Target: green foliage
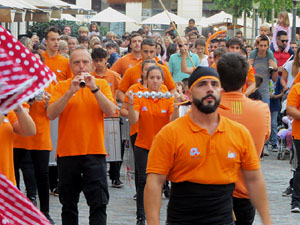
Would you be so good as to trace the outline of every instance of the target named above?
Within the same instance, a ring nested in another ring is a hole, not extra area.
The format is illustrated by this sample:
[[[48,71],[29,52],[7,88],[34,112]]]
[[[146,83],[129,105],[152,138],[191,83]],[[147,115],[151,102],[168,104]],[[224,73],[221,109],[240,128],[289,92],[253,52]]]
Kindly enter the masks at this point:
[[[64,28],[65,25],[71,26],[72,31],[71,36],[77,37],[78,35],[77,31],[80,26],[85,26],[89,28],[90,24],[88,23],[81,23],[80,25],[73,21],[68,21],[64,19],[65,20],[51,20],[51,21],[47,23],[41,22],[34,22],[32,26],[30,26],[28,33],[31,34],[35,32],[42,40],[44,37],[44,31],[50,26],[54,26],[52,25],[59,27],[62,32]],[[105,35],[109,28],[101,26],[99,27],[100,31],[100,33],[103,37]]]

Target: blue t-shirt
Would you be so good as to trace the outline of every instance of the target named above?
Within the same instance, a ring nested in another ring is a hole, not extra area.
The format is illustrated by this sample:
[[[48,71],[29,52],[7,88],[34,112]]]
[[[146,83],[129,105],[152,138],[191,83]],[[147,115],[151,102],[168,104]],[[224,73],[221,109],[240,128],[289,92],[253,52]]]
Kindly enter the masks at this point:
[[[281,98],[277,99],[270,99],[270,111],[272,112],[276,111],[280,111],[281,107]],[[278,76],[278,80],[277,80],[273,94],[273,95],[277,95],[281,93],[283,88],[280,82],[281,77]]]
[[[179,82],[186,78],[190,78],[190,74],[185,73],[181,72],[181,57],[180,53],[174,53],[176,54],[172,54],[169,61],[169,69],[173,77],[174,82]],[[190,52],[190,56],[196,68],[197,67],[200,65],[200,61],[198,55]],[[193,67],[193,65],[188,57],[187,58],[187,66],[189,67]]]

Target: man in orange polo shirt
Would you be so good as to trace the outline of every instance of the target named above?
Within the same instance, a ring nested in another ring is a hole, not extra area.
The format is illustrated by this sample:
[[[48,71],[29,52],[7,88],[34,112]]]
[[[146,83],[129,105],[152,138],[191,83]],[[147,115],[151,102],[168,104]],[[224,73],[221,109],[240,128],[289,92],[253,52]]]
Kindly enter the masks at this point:
[[[240,54],[236,53],[228,53],[218,60],[217,69],[219,74],[222,87],[224,91],[222,94],[221,104],[229,108],[230,110],[219,109],[220,114],[244,125],[249,130],[254,142],[258,158],[260,156],[265,142],[268,140],[270,133],[270,112],[268,104],[264,103],[261,101],[254,101],[248,98],[242,93],[243,85],[246,80],[249,64],[246,58]],[[235,225],[250,225],[253,223],[255,215],[255,208],[251,205],[250,198],[240,170],[238,182],[237,180],[233,196],[233,207],[236,218]]]
[[[140,33],[133,33],[131,36],[130,40],[130,44],[131,52],[122,57],[116,61],[110,69],[118,73],[122,76],[124,75],[126,70],[134,66],[140,62],[142,58],[141,53],[141,44],[143,39]]]
[[[300,105],[300,83],[295,83],[292,87],[288,95],[287,102],[287,114],[293,117],[292,130],[292,135],[294,139],[295,148],[297,159],[297,166],[296,170],[294,174],[293,186],[293,190],[291,204],[291,212],[295,213],[299,213],[300,211],[300,109],[299,111]]]
[[[259,160],[249,131],[242,125],[218,114],[217,109],[220,102],[221,88],[218,74],[214,69],[207,67],[198,67],[189,78],[189,98],[192,104],[192,109],[188,114],[166,125],[154,138],[149,155],[147,169],[147,183],[145,189],[145,208],[148,225],[160,225],[161,188],[166,179],[172,182],[170,199],[168,207],[167,220],[167,225],[192,224],[224,224],[233,225],[232,196],[234,184],[238,179],[238,171],[242,168],[245,181],[248,187],[254,205],[260,213],[264,225],[271,225],[271,221],[264,179],[260,169]]]
[[[141,79],[142,69],[142,62],[139,62],[138,64],[133,67],[129,68],[125,73],[119,86],[117,93],[117,99],[122,102],[124,101],[125,94],[131,85],[138,83]],[[155,47],[155,43],[150,39],[144,39],[142,42],[141,46],[142,60],[143,61],[147,59],[153,59],[157,60],[155,57],[156,51]],[[159,66],[163,69],[165,78],[164,83],[167,87],[168,89],[171,93],[175,93],[176,91],[176,87],[174,81],[170,72],[168,68],[158,63],[157,65]]]
[[[46,29],[45,34],[45,40],[46,50],[42,55],[44,59],[44,63],[56,74],[56,80],[58,81],[65,80],[72,77],[72,72],[69,63],[69,59],[66,58],[59,54],[58,49],[59,45],[58,45],[60,38],[60,31],[57,27],[53,26],[51,26]]]
[[[57,158],[59,182],[59,198],[62,205],[62,225],[78,224],[78,211],[77,206],[79,199],[80,192],[83,191],[91,212],[89,217],[91,225],[102,224],[106,225],[106,206],[108,203],[108,195],[105,157],[106,153],[104,143],[104,114],[111,117],[115,114],[116,109],[110,88],[106,81],[102,79],[96,79],[90,74],[92,67],[90,54],[84,47],[80,46],[72,51],[70,58],[70,64],[75,78],[59,82],[55,87],[48,106],[47,113],[48,118],[52,120],[59,116],[59,132],[57,148]],[[85,81],[85,87],[79,84]]]

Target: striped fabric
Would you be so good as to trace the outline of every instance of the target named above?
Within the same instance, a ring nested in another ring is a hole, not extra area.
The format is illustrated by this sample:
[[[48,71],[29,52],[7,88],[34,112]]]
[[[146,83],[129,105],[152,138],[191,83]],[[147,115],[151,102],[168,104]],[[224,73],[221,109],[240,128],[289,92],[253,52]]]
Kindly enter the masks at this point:
[[[44,215],[26,198],[26,196],[21,193],[4,175],[0,173],[0,225],[9,225],[7,224],[16,225],[50,225],[50,224]]]

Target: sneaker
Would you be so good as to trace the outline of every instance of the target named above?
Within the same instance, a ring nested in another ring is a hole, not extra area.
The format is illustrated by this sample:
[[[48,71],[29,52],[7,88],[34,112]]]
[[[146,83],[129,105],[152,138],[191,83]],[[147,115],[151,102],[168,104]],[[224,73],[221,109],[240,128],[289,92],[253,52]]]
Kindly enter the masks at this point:
[[[137,199],[137,195],[136,193],[133,197],[133,200],[136,200]]]
[[[55,196],[59,196],[59,193],[57,188],[54,188],[50,193],[50,194]]]
[[[116,188],[120,188],[123,187],[123,183],[118,179],[116,180],[112,180],[112,187]]]
[[[47,218],[51,225],[55,225],[55,223],[52,218],[51,218],[49,213],[44,213],[45,217]]]
[[[283,198],[284,197],[290,196],[293,192],[292,188],[290,186],[286,188],[286,189],[282,194]]]
[[[145,219],[143,218],[138,218],[137,221],[136,225],[145,225]]]
[[[278,152],[278,148],[277,145],[272,145],[272,152]]]
[[[300,208],[297,206],[292,206],[291,211],[293,213],[300,213]]]
[[[266,148],[264,148],[263,152],[264,156],[269,156],[270,155],[268,149]]]

